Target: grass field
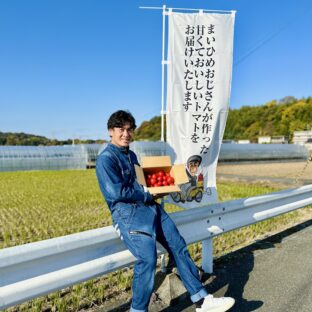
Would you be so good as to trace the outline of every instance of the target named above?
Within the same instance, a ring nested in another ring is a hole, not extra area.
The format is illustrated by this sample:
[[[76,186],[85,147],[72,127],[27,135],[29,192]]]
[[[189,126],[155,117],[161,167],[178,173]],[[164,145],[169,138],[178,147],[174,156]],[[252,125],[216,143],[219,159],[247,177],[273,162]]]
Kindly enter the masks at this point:
[[[51,171],[0,173],[0,248],[4,248],[106,226],[111,224],[110,214],[98,187],[94,169],[85,171]],[[75,311],[102,303],[121,292],[128,292],[130,297],[131,275],[131,270],[127,269],[97,279],[86,282],[29,302],[10,309],[10,311]],[[312,209],[306,208],[222,235],[214,239],[214,254],[218,256],[245,245],[269,232],[281,230],[310,217]],[[265,185],[260,185],[223,182],[218,184],[220,201],[253,196],[272,192],[278,189]],[[189,247],[194,260],[200,261],[200,244],[195,244]],[[171,212],[179,209],[172,205],[167,205],[166,210]]]

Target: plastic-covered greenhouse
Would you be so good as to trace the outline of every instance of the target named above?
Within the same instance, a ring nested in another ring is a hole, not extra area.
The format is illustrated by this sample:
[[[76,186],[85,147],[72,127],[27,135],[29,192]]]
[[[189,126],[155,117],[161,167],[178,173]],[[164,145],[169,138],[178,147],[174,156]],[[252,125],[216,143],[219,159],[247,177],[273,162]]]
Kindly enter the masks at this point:
[[[309,156],[308,150],[303,146],[295,144],[236,144],[222,144],[219,156],[219,162],[264,161],[275,161],[307,160]],[[166,152],[166,145],[167,143],[159,141],[155,142],[135,141],[130,144],[130,148],[135,152],[140,160],[140,156],[156,156],[168,154],[168,148]],[[105,147],[105,143],[99,150],[99,152]]]
[[[295,144],[222,144],[219,157],[219,162],[230,162],[253,161],[275,161],[298,160],[307,160],[309,156],[308,150],[303,146]]]
[[[135,152],[137,156],[139,161],[141,156],[158,156],[165,155],[166,153],[166,145],[167,143],[160,141],[153,142],[147,141],[135,141],[131,143],[130,144],[130,149],[134,152]],[[104,148],[105,148],[106,144],[102,144],[104,145],[101,145],[98,151],[99,154]]]
[[[95,166],[95,163],[98,153],[106,146],[98,144],[82,144],[84,145],[44,146],[0,146],[0,171],[35,170],[50,170],[73,169],[84,169]],[[264,161],[273,161],[306,160],[309,156],[308,150],[303,146],[295,144],[222,144],[219,158],[219,162]],[[166,154],[166,143],[160,141],[156,142],[138,141],[131,143],[130,147],[137,155],[140,162],[140,156],[157,156]]]
[[[166,153],[166,142],[159,141],[155,142],[141,141],[135,141],[130,144],[130,148],[135,152],[138,157],[139,162],[140,161],[140,157],[143,156],[158,156],[165,155]]]
[[[101,144],[82,144],[78,146],[80,146],[82,147],[87,156],[87,162],[86,164],[87,168],[91,168],[95,167],[95,164],[97,156],[99,152],[103,145]]]
[[[51,170],[74,169],[86,169],[87,159],[87,155],[84,148],[80,146],[63,145],[65,146],[0,146],[0,171],[38,170]]]

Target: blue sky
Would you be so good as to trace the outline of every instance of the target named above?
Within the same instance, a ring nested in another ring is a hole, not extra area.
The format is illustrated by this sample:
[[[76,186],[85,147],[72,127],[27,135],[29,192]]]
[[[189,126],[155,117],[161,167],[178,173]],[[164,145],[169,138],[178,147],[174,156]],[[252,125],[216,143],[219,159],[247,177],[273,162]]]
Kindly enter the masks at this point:
[[[138,124],[160,114],[161,104],[161,65],[162,19],[161,11],[139,9],[139,6],[163,6],[181,8],[198,8],[237,11],[235,29],[231,108],[238,108],[244,105],[257,105],[290,95],[298,98],[312,96],[312,0],[291,1],[287,0],[221,0],[199,1],[170,0],[166,1],[132,0],[115,1],[93,0],[0,0],[0,132],[25,132],[59,139],[76,138],[107,138],[106,121],[110,114],[117,109],[129,109],[135,116]]]

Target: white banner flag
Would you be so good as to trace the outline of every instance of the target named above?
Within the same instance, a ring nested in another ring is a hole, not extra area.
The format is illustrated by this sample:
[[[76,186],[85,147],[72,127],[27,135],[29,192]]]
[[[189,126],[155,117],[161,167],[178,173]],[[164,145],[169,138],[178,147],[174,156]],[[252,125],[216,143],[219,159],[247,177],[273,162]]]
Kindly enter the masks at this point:
[[[167,116],[166,114],[168,152],[172,157],[175,163],[185,163],[187,173],[189,177],[189,183],[181,186],[181,192],[172,194],[171,199],[179,205],[186,208],[191,208],[209,204],[217,201],[216,180],[216,167],[226,121],[230,96],[232,69],[233,39],[235,13],[228,14],[212,13],[181,13],[169,12],[169,28],[167,90]]]

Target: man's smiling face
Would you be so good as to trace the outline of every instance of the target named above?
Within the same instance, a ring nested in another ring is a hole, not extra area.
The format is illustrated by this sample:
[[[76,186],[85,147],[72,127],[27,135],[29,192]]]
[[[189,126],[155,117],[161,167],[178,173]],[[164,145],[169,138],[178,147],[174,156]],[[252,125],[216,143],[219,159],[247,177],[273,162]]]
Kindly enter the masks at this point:
[[[109,134],[111,138],[111,143],[119,147],[128,147],[132,139],[134,130],[131,127],[129,123],[127,123],[122,127],[115,127],[111,129],[109,129]]]

